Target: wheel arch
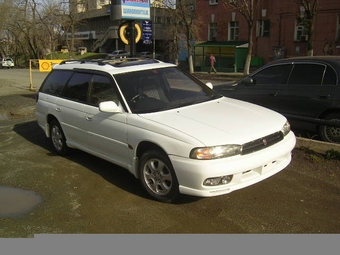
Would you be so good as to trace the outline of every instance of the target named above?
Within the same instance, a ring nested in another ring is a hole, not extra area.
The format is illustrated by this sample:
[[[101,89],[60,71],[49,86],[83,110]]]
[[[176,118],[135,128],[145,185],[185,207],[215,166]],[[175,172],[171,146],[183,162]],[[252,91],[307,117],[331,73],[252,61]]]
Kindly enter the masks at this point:
[[[327,115],[332,114],[340,114],[340,108],[332,108],[328,109],[322,112],[318,117],[320,119],[324,119]],[[319,127],[323,125],[318,124],[316,125],[317,129],[318,131],[319,129]]]
[[[145,152],[151,150],[155,150],[159,151],[165,155],[168,156],[168,155],[164,149],[160,146],[155,143],[148,141],[141,141],[143,142],[139,143],[137,148],[135,157],[138,159],[134,169],[134,174],[138,179],[139,177],[139,173],[138,168],[139,170],[140,159]]]
[[[329,109],[328,109],[323,112],[319,115],[319,118],[322,119],[326,116],[330,114],[336,113],[340,113],[340,108],[331,108]]]
[[[47,116],[47,120],[46,125],[47,125],[46,132],[46,136],[49,137],[50,137],[50,124],[52,120],[55,120],[59,122],[57,118],[53,115],[52,114],[48,114]]]

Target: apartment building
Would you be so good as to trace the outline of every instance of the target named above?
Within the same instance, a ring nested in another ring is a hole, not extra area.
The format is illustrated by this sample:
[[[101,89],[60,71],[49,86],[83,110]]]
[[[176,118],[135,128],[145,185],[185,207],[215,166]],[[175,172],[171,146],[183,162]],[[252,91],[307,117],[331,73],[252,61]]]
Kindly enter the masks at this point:
[[[264,64],[275,59],[287,57],[302,56],[307,54],[307,45],[308,35],[300,19],[301,15],[304,15],[305,9],[293,0],[262,0],[258,6],[254,16],[255,24],[253,53],[254,59],[261,60],[256,63]],[[222,45],[224,48],[219,48],[219,52],[228,51],[230,55],[235,54],[237,47],[247,47],[248,35],[248,26],[245,18],[237,10],[233,10],[229,7],[225,5],[223,0],[196,0],[196,11],[203,25],[199,37],[196,41],[197,45],[207,45],[204,54],[208,54],[208,51],[212,51],[212,47],[217,47]],[[340,0],[319,0],[317,15],[315,26],[314,51],[314,55],[340,55]],[[230,45],[228,50],[225,49],[228,45]],[[199,50],[200,54],[202,55],[202,50]]]

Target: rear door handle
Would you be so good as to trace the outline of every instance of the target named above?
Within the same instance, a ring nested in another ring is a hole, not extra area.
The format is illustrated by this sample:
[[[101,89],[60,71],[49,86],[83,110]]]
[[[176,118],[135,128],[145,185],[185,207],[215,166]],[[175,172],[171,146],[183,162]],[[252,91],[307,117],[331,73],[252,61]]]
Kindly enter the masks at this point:
[[[87,116],[84,118],[88,121],[92,121],[92,117],[88,116]]]
[[[330,98],[330,95],[319,95],[319,98],[322,99],[326,99]]]
[[[61,112],[61,108],[59,107],[55,107],[55,109],[57,112]]]

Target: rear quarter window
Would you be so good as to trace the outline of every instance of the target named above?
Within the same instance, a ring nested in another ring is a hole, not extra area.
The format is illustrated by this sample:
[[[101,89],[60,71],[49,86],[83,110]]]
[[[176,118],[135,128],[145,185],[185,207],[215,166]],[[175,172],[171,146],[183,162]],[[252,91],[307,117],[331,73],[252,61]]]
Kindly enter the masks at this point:
[[[47,76],[40,89],[40,93],[41,92],[48,94],[55,95],[59,96],[61,93],[65,85],[71,76],[73,72],[72,71],[62,70],[56,70],[54,71],[53,71]]]
[[[327,66],[323,81],[323,85],[331,85],[335,86],[337,83],[337,75],[333,68],[332,68],[328,66]]]

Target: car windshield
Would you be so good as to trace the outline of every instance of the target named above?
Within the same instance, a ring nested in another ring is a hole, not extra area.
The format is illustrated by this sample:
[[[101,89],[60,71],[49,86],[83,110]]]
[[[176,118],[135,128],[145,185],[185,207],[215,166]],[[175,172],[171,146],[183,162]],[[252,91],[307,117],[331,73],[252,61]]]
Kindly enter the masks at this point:
[[[174,66],[170,68],[166,68],[140,71],[126,73],[115,75],[116,81],[130,109],[134,113],[147,113],[160,111],[196,104],[215,99],[221,96],[207,86]]]

